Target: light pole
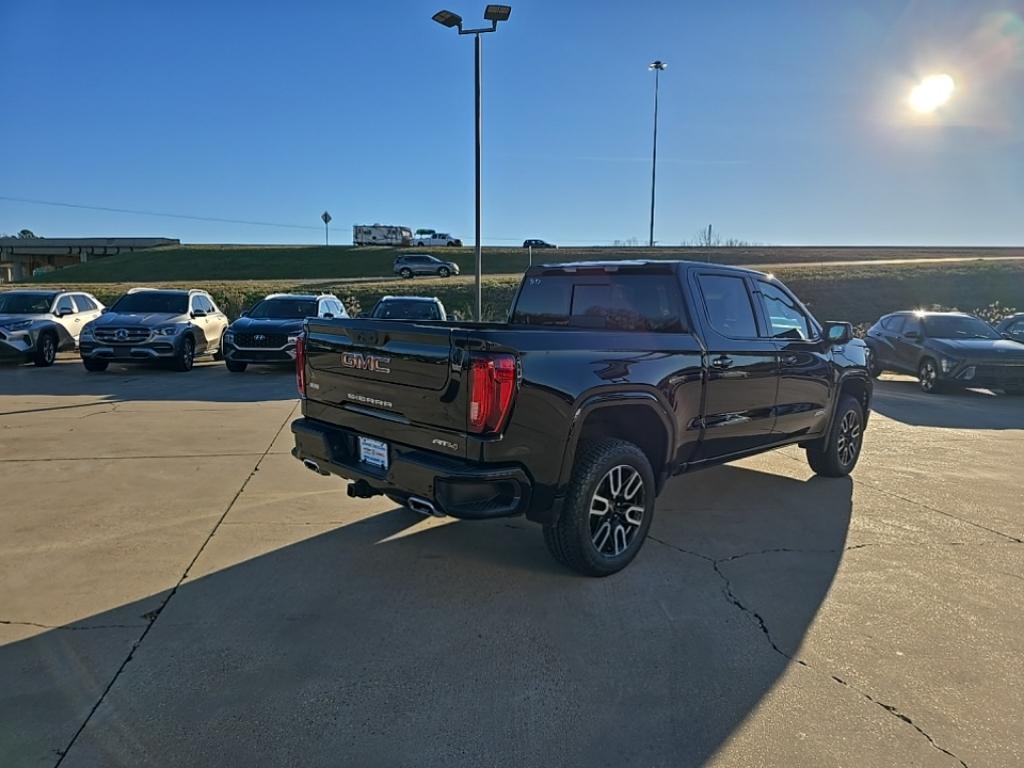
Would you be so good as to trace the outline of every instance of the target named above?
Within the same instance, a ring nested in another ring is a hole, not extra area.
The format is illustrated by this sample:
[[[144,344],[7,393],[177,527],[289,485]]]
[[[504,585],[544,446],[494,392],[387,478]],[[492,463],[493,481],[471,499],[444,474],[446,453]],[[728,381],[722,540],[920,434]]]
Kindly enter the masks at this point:
[[[446,27],[457,28],[459,35],[474,35],[475,41],[475,246],[476,268],[475,282],[476,302],[476,321],[482,320],[482,256],[481,233],[481,160],[482,126],[481,99],[482,90],[481,75],[481,34],[495,31],[499,22],[508,20],[512,7],[505,5],[486,5],[484,19],[491,22],[491,26],[477,29],[464,29],[462,16],[446,10],[439,11],[432,17],[434,21]]]
[[[649,70],[655,71],[656,85],[655,83],[654,116],[653,147],[652,160],[651,203],[650,216],[649,247],[653,248],[655,243],[654,236],[656,168],[657,148],[658,108],[659,82],[660,72],[667,68],[667,64],[661,60],[656,60],[649,65]]]

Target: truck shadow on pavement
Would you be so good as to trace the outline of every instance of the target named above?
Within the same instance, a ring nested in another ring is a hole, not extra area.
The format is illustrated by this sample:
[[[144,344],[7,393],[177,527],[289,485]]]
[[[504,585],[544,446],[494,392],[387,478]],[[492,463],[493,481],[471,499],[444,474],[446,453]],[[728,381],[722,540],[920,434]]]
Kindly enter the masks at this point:
[[[0,648],[0,764],[49,766],[75,738],[64,765],[280,765],[697,766],[709,759],[785,672],[828,592],[843,556],[851,510],[851,480],[803,480],[727,466],[673,481],[661,498],[651,538],[630,568],[608,579],[582,579],[549,559],[538,527],[519,520],[439,524],[400,508],[294,541],[319,528],[247,521],[244,514],[228,516],[177,591],[148,597]],[[238,548],[269,540],[277,548],[255,556]]]
[[[91,402],[52,406],[41,410],[84,408],[99,404],[145,401],[216,402],[241,402],[291,400],[297,398],[293,368],[286,366],[252,366],[243,374],[232,374],[219,362],[198,362],[190,372],[178,372],[154,366],[128,366],[112,364],[106,372],[89,374],[76,360],[66,359],[49,368],[36,368],[30,365],[0,367],[0,395],[25,398],[44,397],[94,398]],[[32,405],[20,410],[16,405],[0,404],[0,414],[33,411]]]
[[[975,390],[962,390],[930,395],[922,392],[915,380],[885,380],[876,382],[872,404],[873,410],[887,417],[909,425],[940,428],[997,430],[1024,429],[1024,398]]]

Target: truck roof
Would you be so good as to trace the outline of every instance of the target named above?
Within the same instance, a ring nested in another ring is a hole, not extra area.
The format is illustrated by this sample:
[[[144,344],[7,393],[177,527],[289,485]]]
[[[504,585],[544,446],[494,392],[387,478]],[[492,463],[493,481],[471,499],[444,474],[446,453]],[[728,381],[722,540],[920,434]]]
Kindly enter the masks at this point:
[[[530,268],[527,273],[532,274],[543,271],[561,271],[570,272],[582,269],[591,270],[601,270],[613,272],[623,268],[640,271],[647,269],[660,272],[675,271],[681,267],[689,267],[712,268],[747,274],[752,274],[764,277],[766,273],[748,268],[687,260],[648,259],[644,260],[606,260],[584,261],[540,264]]]

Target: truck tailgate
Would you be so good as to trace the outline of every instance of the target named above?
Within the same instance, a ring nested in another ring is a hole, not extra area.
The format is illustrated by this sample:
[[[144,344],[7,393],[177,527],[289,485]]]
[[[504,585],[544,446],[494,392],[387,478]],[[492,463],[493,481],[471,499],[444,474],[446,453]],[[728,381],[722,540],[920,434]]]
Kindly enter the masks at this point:
[[[381,419],[379,435],[395,434],[386,425],[402,425],[402,441],[427,447],[439,432],[464,433],[467,425],[467,402],[453,371],[452,360],[455,353],[452,328],[445,325],[371,319],[311,319],[307,322],[306,355],[308,368],[307,397],[307,415],[342,422],[357,429],[369,419]],[[430,435],[409,431],[408,426],[430,428]],[[316,408],[317,402],[328,408]],[[328,414],[342,410],[332,418]],[[464,448],[461,438],[456,444]]]

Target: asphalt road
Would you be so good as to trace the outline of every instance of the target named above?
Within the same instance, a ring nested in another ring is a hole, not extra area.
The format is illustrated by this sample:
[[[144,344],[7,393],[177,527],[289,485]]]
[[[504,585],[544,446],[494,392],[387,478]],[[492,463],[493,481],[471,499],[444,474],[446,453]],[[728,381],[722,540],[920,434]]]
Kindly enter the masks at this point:
[[[87,376],[73,360],[48,369],[0,369],[0,766],[452,766],[1020,766],[1024,759],[1024,401],[981,394],[925,397],[907,379],[880,382],[862,461],[851,480],[813,478],[799,451],[789,449],[673,481],[660,499],[651,539],[627,571],[602,581],[573,576],[548,558],[538,529],[522,520],[470,523],[425,520],[384,500],[350,500],[340,480],[314,476],[290,457],[289,421],[297,414],[291,374],[257,369],[236,376],[211,363],[186,374],[127,368]]]

